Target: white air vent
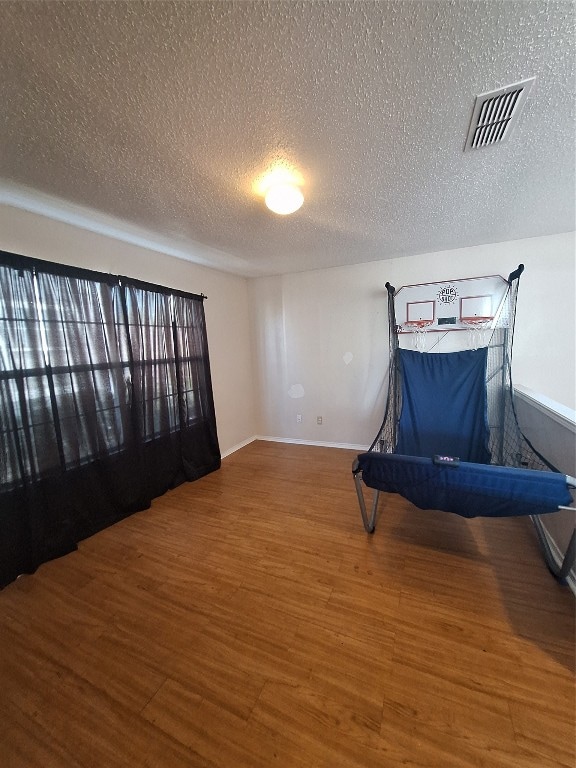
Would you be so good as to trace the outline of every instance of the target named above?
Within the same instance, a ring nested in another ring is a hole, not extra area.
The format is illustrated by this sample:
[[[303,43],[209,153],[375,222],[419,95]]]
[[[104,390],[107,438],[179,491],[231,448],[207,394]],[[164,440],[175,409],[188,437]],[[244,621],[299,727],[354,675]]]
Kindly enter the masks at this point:
[[[478,95],[476,99],[468,136],[466,141],[465,150],[476,149],[502,142],[509,137],[513,127],[520,115],[528,94],[535,78],[530,79],[501,88],[495,91]]]

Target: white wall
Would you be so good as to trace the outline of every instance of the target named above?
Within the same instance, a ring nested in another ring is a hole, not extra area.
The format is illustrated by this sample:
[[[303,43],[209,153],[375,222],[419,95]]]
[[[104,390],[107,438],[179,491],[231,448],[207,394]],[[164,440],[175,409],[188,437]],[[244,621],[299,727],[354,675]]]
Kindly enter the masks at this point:
[[[210,269],[43,217],[7,206],[0,206],[0,249],[46,260],[117,274],[122,274],[158,284],[208,296],[205,309],[219,441],[222,454],[250,438],[255,434],[255,406],[247,279]]]
[[[387,313],[382,280],[374,278],[375,265],[343,268],[252,280],[250,286],[254,319],[255,356],[260,387],[258,433],[264,436],[353,444],[366,443],[381,419],[384,400],[387,358]],[[347,365],[344,358],[348,353],[354,357]],[[322,416],[323,426],[316,425],[317,416]],[[297,424],[297,414],[303,415],[302,423]]]
[[[249,280],[193,264],[7,206],[0,206],[0,248],[30,256],[139,278],[209,296],[205,304],[215,401],[221,450],[225,453],[257,434],[278,438],[368,446],[382,419],[387,385],[388,341],[385,281],[400,285],[489,274],[509,274],[521,261],[527,266],[520,285],[514,359],[514,383],[536,391],[575,409],[575,280],[574,233],[380,261],[360,265]],[[323,425],[316,425],[316,416],[323,416]],[[297,414],[303,415],[302,423],[296,423]],[[551,330],[554,323],[560,326],[559,332]]]
[[[517,312],[513,371],[514,385],[523,385],[574,409],[576,395],[575,356],[575,233],[559,235],[419,255],[352,266],[251,280],[249,285],[252,306],[259,399],[258,433],[263,436],[368,446],[382,419],[385,401],[388,356],[386,280],[395,286],[494,274],[506,276],[522,262],[527,267],[521,279]],[[316,425],[316,416],[323,416],[323,426]],[[353,356],[347,365],[343,359],[347,352]],[[303,396],[298,398],[295,385],[300,385]],[[302,424],[297,424],[296,414],[302,414]]]

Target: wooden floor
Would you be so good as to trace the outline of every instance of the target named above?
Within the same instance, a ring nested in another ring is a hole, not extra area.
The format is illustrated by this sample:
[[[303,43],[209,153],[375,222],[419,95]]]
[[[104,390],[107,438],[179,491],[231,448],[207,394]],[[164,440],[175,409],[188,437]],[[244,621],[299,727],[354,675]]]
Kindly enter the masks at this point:
[[[574,599],[569,590],[558,586],[544,567],[529,521],[521,519],[467,521],[448,514],[418,511],[399,498],[391,497],[373,537],[363,531],[350,473],[351,451],[256,442],[224,460],[222,470],[157,499],[151,508],[83,542],[77,552],[47,564],[0,591],[0,767],[5,768],[102,768],[154,766],[161,768],[386,768],[390,766],[575,768]]]

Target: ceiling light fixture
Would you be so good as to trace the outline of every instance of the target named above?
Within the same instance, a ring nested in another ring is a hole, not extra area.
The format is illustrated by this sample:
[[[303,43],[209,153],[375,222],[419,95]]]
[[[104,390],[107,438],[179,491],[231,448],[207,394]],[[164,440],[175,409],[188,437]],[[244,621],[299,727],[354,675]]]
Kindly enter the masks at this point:
[[[272,184],[267,190],[265,196],[265,203],[268,208],[275,213],[281,215],[288,215],[298,210],[303,205],[304,197],[299,187],[292,183],[283,182]]]

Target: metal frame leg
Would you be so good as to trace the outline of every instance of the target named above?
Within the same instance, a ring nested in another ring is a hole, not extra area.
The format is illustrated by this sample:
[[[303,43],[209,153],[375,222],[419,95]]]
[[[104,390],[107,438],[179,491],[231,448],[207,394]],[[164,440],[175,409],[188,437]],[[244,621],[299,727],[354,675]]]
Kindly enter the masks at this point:
[[[380,491],[375,489],[371,512],[368,514],[364,497],[361,473],[357,469],[358,463],[356,459],[353,465],[353,476],[357,495],[361,514],[364,527],[367,533],[373,533],[375,529],[375,523]]]
[[[530,516],[535,527],[546,565],[558,582],[565,585],[569,574],[576,562],[576,530],[573,532],[564,555],[562,563],[558,565],[547,539],[545,531],[541,521],[537,516]]]
[[[539,517],[535,516],[530,516],[533,523],[536,529],[537,535],[546,564],[549,570],[559,583],[566,585],[570,572],[576,565],[576,529],[573,531],[565,552],[563,558],[562,562],[559,566],[550,545],[545,529]],[[576,489],[576,478],[566,475],[566,483],[573,494]],[[562,506],[558,508],[570,511],[575,511],[574,505],[572,505],[568,507]]]

